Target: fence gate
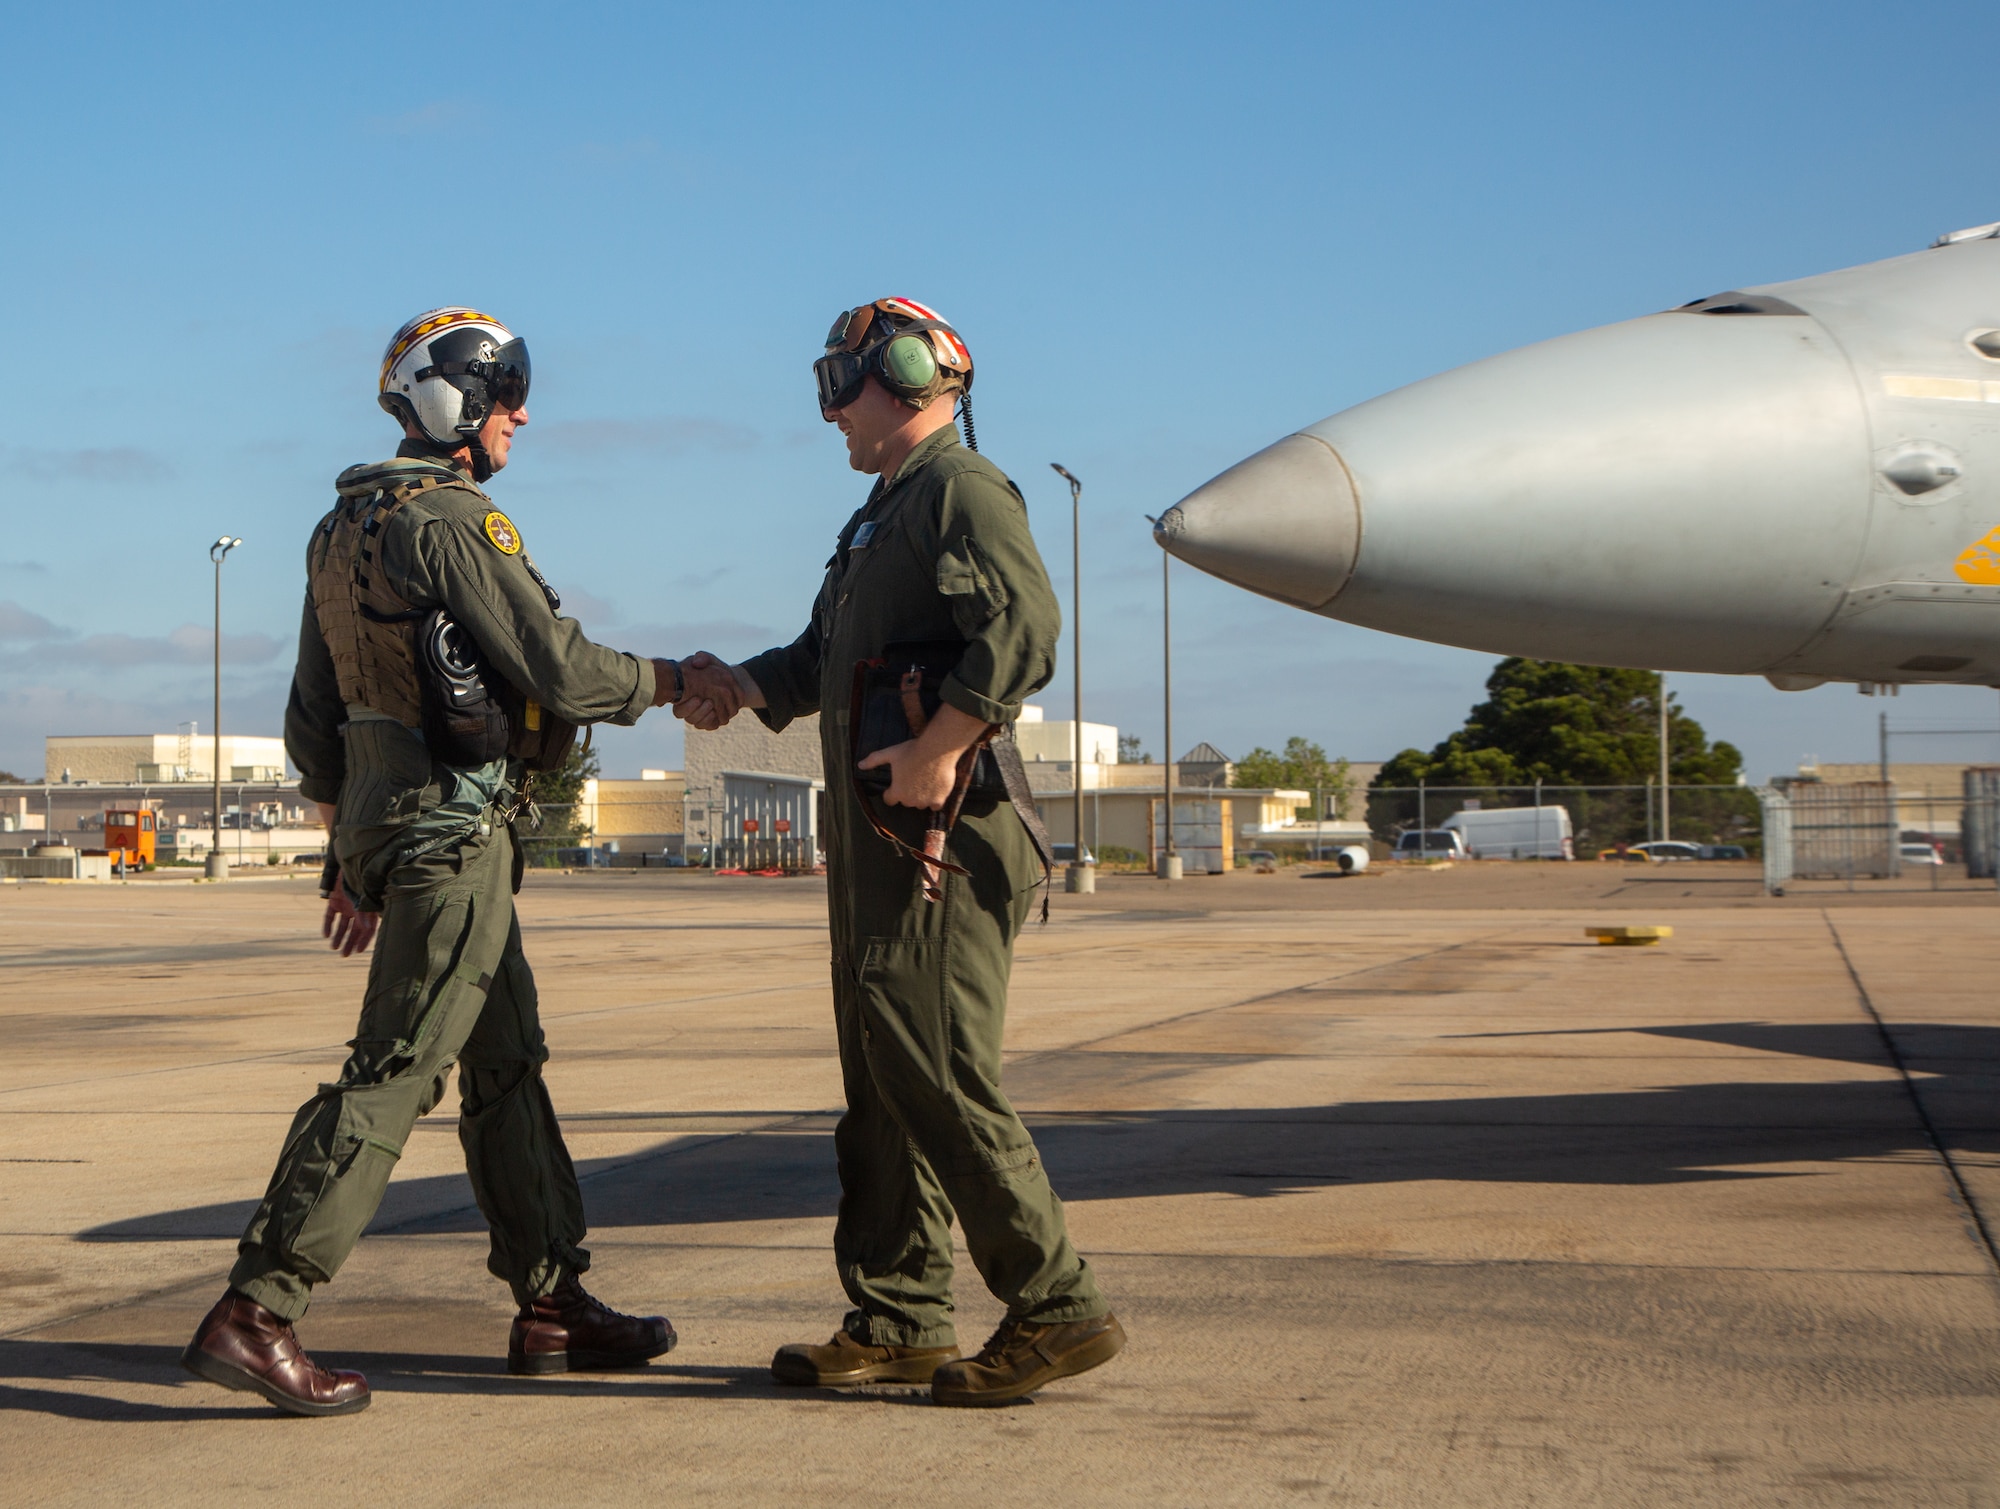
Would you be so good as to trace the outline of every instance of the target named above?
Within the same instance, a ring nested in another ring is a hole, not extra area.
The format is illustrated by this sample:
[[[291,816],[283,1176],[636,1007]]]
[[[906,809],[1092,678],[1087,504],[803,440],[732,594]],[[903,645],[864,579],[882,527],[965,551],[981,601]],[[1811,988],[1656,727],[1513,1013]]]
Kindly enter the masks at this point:
[[[2000,880],[2000,766],[1972,766],[1963,771],[1963,810],[1961,816],[1961,835],[1963,855],[1969,879]]]
[[[1762,787],[1757,790],[1761,814],[1764,883],[1768,894],[1781,896],[1793,873],[1791,803],[1786,794],[1774,788]]]
[[[1900,873],[1900,827],[1895,788],[1890,782],[1799,783],[1789,787],[1792,877],[1803,879],[1896,878]]]

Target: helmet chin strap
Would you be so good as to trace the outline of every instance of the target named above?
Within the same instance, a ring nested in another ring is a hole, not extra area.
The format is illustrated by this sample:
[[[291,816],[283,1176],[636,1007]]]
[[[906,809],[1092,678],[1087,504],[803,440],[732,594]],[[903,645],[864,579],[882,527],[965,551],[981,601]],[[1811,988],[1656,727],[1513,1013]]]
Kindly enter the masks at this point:
[[[483,435],[476,431],[470,438],[467,444],[472,465],[472,475],[476,483],[485,484],[494,474],[491,457],[483,442]]]

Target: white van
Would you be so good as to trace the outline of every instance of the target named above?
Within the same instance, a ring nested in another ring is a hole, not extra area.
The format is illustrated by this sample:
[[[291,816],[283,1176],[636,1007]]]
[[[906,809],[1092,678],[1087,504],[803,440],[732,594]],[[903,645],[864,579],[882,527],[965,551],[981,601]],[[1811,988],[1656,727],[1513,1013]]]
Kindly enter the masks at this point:
[[[1570,815],[1562,805],[1546,805],[1538,807],[1465,810],[1446,818],[1441,828],[1461,834],[1468,856],[1477,859],[1574,859]]]

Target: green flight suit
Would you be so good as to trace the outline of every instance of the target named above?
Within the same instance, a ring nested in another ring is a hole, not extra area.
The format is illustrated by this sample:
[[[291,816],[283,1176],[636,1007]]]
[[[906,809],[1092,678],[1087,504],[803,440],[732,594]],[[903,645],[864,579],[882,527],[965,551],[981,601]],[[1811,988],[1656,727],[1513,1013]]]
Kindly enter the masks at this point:
[[[941,691],[945,702],[988,723],[1012,724],[1023,700],[1050,680],[1061,617],[1017,490],[993,464],[963,446],[950,425],[922,443],[844,527],[807,629],[794,643],[745,662],[768,703],[759,715],[775,731],[799,715],[820,711],[825,771],[833,991],[847,1109],[835,1137],[842,1193],[835,1235],[835,1261],[854,1309],[844,1327],[870,1345],[941,1346],[954,1342],[951,1223],[955,1211],[982,1279],[1013,1315],[1053,1324],[1107,1313],[1091,1271],[1069,1242],[1063,1214],[1031,1138],[999,1086],[1006,997],[1014,941],[1029,914],[1044,872],[1022,820],[1005,800],[970,799],[946,851],[968,874],[945,873],[941,902],[921,898],[916,863],[872,830],[850,780],[849,711],[853,665],[897,642],[964,641],[964,654]],[[925,813],[878,805],[890,829],[920,849]]]
[[[459,1066],[460,1136],[474,1193],[491,1230],[490,1268],[524,1304],[588,1267],[581,1193],[541,1076],[547,1053],[512,900],[521,861],[509,818],[522,777],[518,762],[503,758],[473,770],[434,762],[418,730],[370,709],[344,705],[330,652],[308,594],[285,730],[304,798],[338,804],[334,841],[348,888],[381,917],[357,1031],[341,1074],[298,1109],[265,1198],[242,1236],[230,1285],[290,1321],[306,1312],[312,1287],[333,1277],[373,1217],[414,1122],[441,1100],[454,1061]],[[475,639],[493,670],[570,723],[633,723],[652,703],[655,686],[651,661],[599,647],[556,611],[510,525],[468,478],[415,497],[379,533],[372,563],[412,605],[443,608]],[[395,461],[342,473],[341,495],[365,498],[404,470]]]

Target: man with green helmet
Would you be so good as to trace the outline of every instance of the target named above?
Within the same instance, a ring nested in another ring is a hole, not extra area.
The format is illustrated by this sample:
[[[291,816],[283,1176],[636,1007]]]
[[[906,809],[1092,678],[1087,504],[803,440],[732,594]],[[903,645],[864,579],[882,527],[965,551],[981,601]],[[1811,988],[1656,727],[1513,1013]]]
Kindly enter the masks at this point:
[[[910,299],[882,299],[842,314],[815,369],[823,418],[844,433],[853,469],[878,476],[867,503],[843,527],[808,626],[796,641],[732,668],[704,654],[686,661],[689,722],[708,727],[749,705],[772,730],[818,710],[827,783],[829,884],[835,1013],[847,1108],[835,1136],[842,1187],[834,1254],[852,1309],[829,1344],[784,1346],[771,1364],[778,1382],[823,1386],[927,1380],[940,1404],[998,1404],[1111,1359],[1125,1338],[1076,1249],[1031,1137],[998,1085],[1011,951],[1051,859],[1010,732],[1024,699],[1050,680],[1061,617],[1017,490],[997,467],[960,442],[952,409],[962,401],[969,443],[972,360],[955,330]],[[951,1223],[955,1213],[981,1276],[1009,1313],[977,1356],[961,1357],[953,1324]]]

